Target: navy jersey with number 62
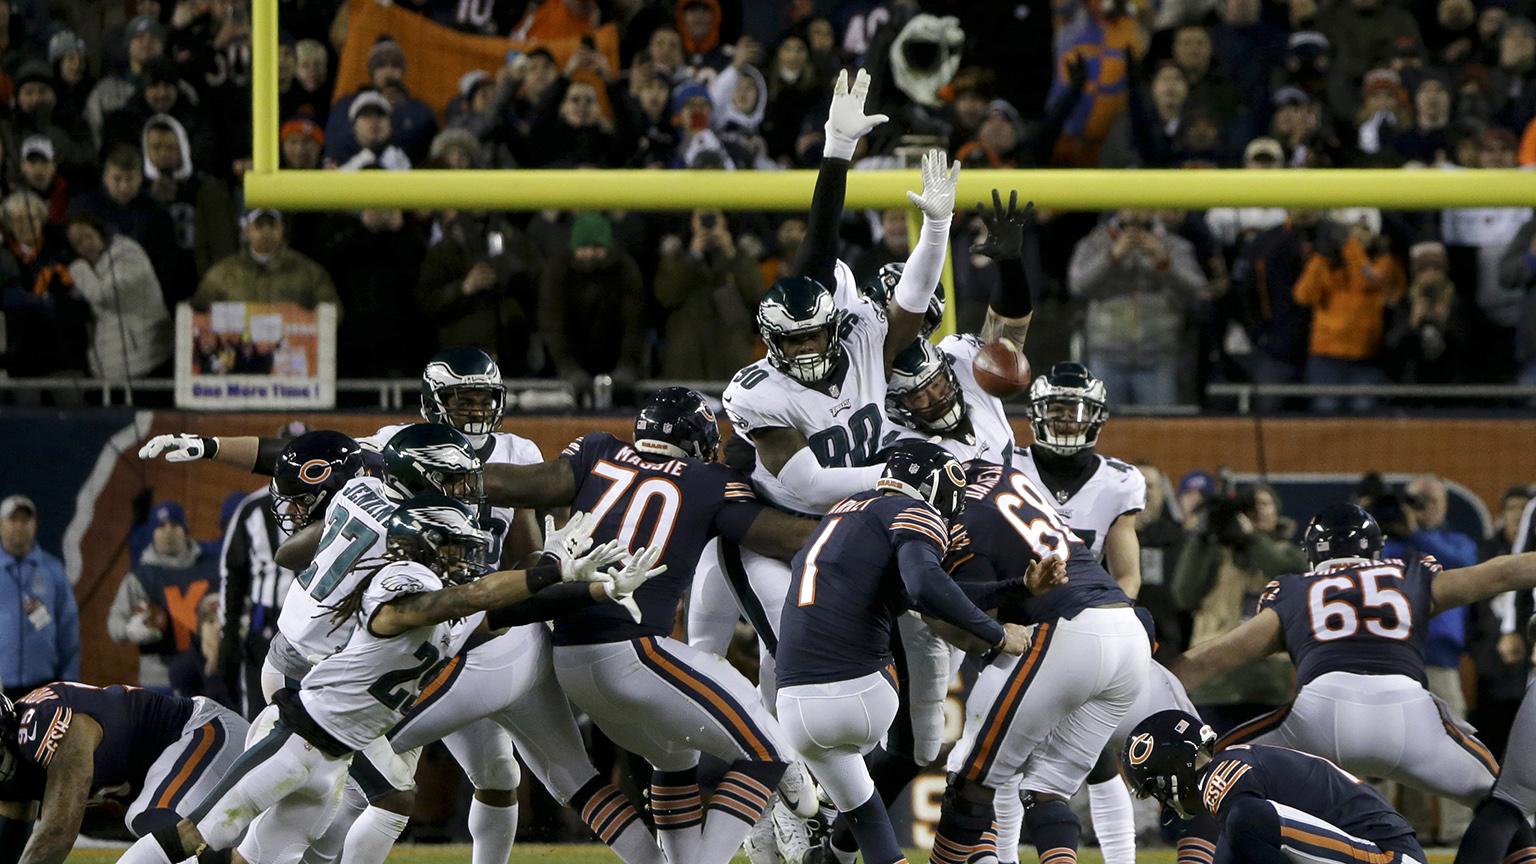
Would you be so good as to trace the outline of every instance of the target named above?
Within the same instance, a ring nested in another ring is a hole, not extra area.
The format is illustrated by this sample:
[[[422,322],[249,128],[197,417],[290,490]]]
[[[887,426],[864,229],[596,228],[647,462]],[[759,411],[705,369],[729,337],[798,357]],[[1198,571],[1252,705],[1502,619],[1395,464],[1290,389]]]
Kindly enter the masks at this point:
[[[1432,579],[1443,569],[1433,557],[1426,556],[1407,563],[1396,559],[1356,563],[1313,572],[1283,576],[1269,584],[1260,599],[1259,609],[1272,608],[1280,617],[1285,645],[1297,670],[1297,689],[1323,674],[1336,671],[1375,675],[1403,675],[1426,683],[1424,647],[1432,603]]]
[[[665,548],[661,561],[668,569],[639,588],[633,597],[642,611],[642,622],[637,624],[623,607],[611,602],[592,606],[556,620],[552,638],[555,645],[608,643],[646,636],[666,636],[672,632],[676,605],[691,583],[695,567],[705,544],[717,534],[739,542],[762,509],[746,479],[726,465],[687,458],[668,458],[638,453],[628,444],[607,433],[590,433],[569,444],[561,455],[574,469],[578,489],[571,509],[589,512],[599,518],[594,540],[599,544],[617,538],[631,550],[659,545]]]
[[[903,546],[912,542],[930,548],[935,570],[947,547],[948,528],[934,507],[908,497],[869,491],[846,498],[829,511],[808,543],[792,560],[790,585],[781,616],[779,643],[775,654],[779,687],[854,679],[881,670],[891,663],[891,632],[895,619],[913,604],[903,580],[905,575],[897,562]]]
[[[964,530],[946,564],[951,573],[964,582],[1023,577],[1029,564],[1054,555],[1067,561],[1067,583],[1037,597],[1029,597],[1017,605],[1007,603],[999,611],[1002,620],[1025,624],[1075,617],[1082,609],[1131,602],[1089,549],[1063,521],[1036,485],[1020,470],[983,462],[970,462],[967,473],[967,505],[959,520]]]

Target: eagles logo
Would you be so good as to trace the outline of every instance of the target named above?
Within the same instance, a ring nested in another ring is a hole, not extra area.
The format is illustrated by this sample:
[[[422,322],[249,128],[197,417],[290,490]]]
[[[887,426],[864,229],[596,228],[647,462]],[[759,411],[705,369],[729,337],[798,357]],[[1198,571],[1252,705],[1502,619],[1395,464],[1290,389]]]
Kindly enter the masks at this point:
[[[1153,735],[1144,733],[1133,737],[1127,748],[1127,758],[1130,765],[1137,766],[1146,762],[1150,757],[1154,748]]]
[[[299,478],[306,483],[316,485],[321,483],[328,479],[332,472],[332,468],[329,462],[323,459],[311,459],[299,467],[298,474]]]

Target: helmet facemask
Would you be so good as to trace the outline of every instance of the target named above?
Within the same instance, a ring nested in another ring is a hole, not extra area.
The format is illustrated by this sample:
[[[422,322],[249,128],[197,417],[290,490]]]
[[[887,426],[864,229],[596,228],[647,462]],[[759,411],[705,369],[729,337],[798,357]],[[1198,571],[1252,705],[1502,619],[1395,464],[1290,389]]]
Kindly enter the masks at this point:
[[[269,484],[269,492],[271,496],[270,511],[278,528],[286,532],[291,533],[301,530],[313,522],[317,514],[325,505],[321,495],[311,492],[289,495],[280,493],[275,477]]]
[[[837,315],[827,323],[802,330],[764,334],[770,363],[791,378],[805,385],[816,385],[831,377],[842,355],[843,346],[837,337],[841,316]],[[818,349],[816,337],[824,335],[825,340]]]
[[[1079,394],[1068,393],[1064,394],[1051,394],[1031,399],[1028,410],[1036,445],[1060,455],[1069,455],[1095,447],[1100,430],[1109,416],[1104,403]]]
[[[940,361],[932,364],[919,378],[897,377],[897,373],[892,373],[892,390],[895,404],[891,406],[896,414],[916,428],[935,433],[948,433],[959,427],[966,417],[965,406],[961,396],[958,379],[949,363],[940,356]]]
[[[936,466],[924,476],[919,478],[916,485],[894,476],[883,476],[876,483],[877,490],[898,492],[931,505],[948,521],[953,521],[964,512],[966,501],[965,491],[966,481],[964,470],[956,460],[949,460]]]
[[[483,470],[469,471],[450,471],[442,469],[429,468],[423,471],[423,475],[441,493],[466,504],[475,505],[483,503],[485,499]]]
[[[502,387],[483,384],[464,384],[437,389],[432,395],[433,408],[431,421],[444,423],[457,429],[468,436],[485,436],[493,433],[499,428],[505,409],[505,392]]]

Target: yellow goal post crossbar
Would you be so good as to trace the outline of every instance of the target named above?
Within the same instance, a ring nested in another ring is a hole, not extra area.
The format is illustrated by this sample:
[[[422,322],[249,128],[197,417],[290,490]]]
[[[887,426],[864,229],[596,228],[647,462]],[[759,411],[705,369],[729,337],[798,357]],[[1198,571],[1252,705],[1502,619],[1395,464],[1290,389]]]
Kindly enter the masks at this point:
[[[293,210],[353,210],[367,208],[498,210],[593,209],[668,211],[707,207],[729,210],[798,211],[809,207],[816,174],[810,170],[729,172],[641,170],[445,170],[397,172],[350,172],[278,169],[277,0],[254,0],[252,14],[253,167],[243,177],[247,205]],[[963,208],[976,201],[989,201],[991,188],[1020,190],[1022,198],[1042,208],[1085,210],[1236,207],[1435,209],[1454,207],[1528,207],[1536,205],[1536,171],[1504,170],[1306,169],[1262,170],[1203,169],[1115,170],[1048,169],[1044,170],[969,170],[962,172],[957,200]],[[906,207],[905,191],[920,188],[917,170],[852,171],[848,178],[846,206],[854,209]]]

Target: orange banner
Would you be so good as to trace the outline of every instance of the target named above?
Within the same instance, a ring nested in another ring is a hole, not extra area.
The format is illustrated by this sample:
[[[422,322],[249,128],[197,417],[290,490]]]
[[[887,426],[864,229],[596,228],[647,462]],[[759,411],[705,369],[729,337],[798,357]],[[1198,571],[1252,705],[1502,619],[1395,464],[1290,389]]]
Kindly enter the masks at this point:
[[[339,61],[333,101],[368,83],[367,53],[380,36],[390,36],[401,45],[406,57],[405,82],[412,95],[433,108],[441,116],[448,103],[458,94],[458,80],[466,71],[481,70],[493,73],[505,65],[508,50],[528,51],[537,46],[548,49],[561,69],[580,45],[579,39],[552,40],[541,44],[498,37],[464,34],[393,4],[384,5],[374,0],[351,0],[347,36]],[[592,34],[596,48],[604,54],[613,70],[619,69],[619,33],[613,24],[604,24]]]

